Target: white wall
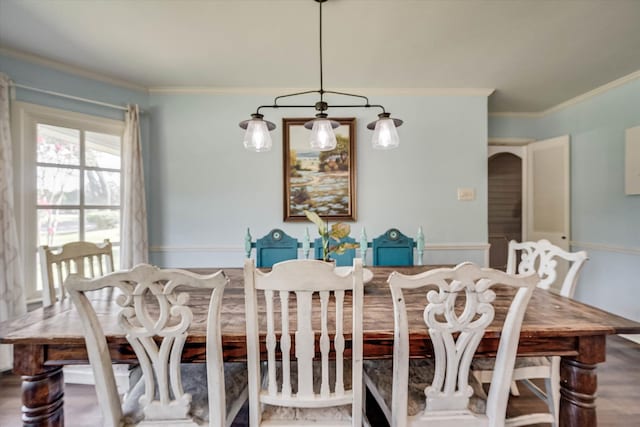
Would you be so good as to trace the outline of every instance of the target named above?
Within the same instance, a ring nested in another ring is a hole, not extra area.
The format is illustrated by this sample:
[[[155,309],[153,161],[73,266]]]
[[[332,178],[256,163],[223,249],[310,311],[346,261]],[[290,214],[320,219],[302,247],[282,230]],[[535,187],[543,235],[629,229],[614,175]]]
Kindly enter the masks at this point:
[[[282,144],[281,117],[313,116],[314,110],[266,110],[267,118],[279,126],[273,134],[274,148],[270,153],[245,152],[238,122],[247,119],[258,105],[271,103],[273,96],[260,95],[176,94],[147,93],[6,55],[0,55],[0,69],[18,83],[116,104],[139,103],[144,110],[142,126],[151,256],[151,262],[161,266],[184,267],[209,266],[242,266],[245,230],[249,226],[255,240],[276,226],[296,237],[302,237],[306,224],[283,222]],[[401,147],[393,151],[374,151],[370,145],[371,132],[364,127],[376,118],[377,110],[354,109],[330,110],[334,117],[357,117],[357,222],[352,225],[352,235],[359,237],[364,226],[370,240],[394,226],[414,238],[419,226],[423,226],[427,245],[425,263],[455,263],[467,260],[484,263],[487,239],[486,198],[487,96],[375,96],[368,94],[372,103],[382,104],[395,116],[406,120],[400,129]],[[17,89],[16,100],[111,118],[123,118],[123,112]],[[467,203],[456,200],[458,187],[470,187],[476,190],[476,199]]]
[[[625,129],[640,125],[640,78],[538,118],[489,117],[490,137],[500,138],[515,137],[533,138],[537,140],[569,134],[571,143],[571,243],[574,250],[584,249],[588,251],[590,259],[585,266],[575,295],[576,299],[635,320],[640,322],[640,222],[640,195],[624,195],[624,157]]]
[[[255,240],[277,226],[294,237],[301,238],[307,225],[313,238],[315,232],[310,223],[283,223],[282,117],[312,116],[313,110],[267,110],[262,112],[279,127],[272,134],[274,149],[267,153],[247,152],[242,145],[243,132],[238,126],[258,105],[271,103],[270,96],[197,94],[156,94],[150,96],[151,123],[150,178],[150,240],[153,263],[174,266],[240,266],[243,258],[243,237],[248,226]],[[487,98],[483,97],[446,96],[400,97],[385,96],[371,99],[372,103],[379,103],[406,123],[399,129],[401,147],[392,151],[375,151],[370,146],[371,132],[364,127],[376,118],[376,111],[360,109],[329,111],[336,117],[357,117],[357,222],[352,225],[352,234],[359,237],[363,225],[370,240],[393,226],[414,238],[419,226],[423,227],[428,244],[451,244],[454,248],[426,251],[425,262],[456,262],[467,260],[484,263],[484,249],[479,247],[487,243],[486,192]],[[476,189],[476,201],[457,202],[457,187],[471,187]]]

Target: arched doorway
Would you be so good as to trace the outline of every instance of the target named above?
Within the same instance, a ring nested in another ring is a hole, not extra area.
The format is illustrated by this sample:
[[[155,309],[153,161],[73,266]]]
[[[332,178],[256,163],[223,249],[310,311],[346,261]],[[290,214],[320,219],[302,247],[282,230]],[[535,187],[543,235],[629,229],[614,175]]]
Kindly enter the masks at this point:
[[[508,245],[509,240],[522,241],[522,207],[523,193],[522,189],[523,165],[522,158],[510,152],[498,152],[488,158],[488,231],[490,247],[490,267],[498,269],[506,270]]]

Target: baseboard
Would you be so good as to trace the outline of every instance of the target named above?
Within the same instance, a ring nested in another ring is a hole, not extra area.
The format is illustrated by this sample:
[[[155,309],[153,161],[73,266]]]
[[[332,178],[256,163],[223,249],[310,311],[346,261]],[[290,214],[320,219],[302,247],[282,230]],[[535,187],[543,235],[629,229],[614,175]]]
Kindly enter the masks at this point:
[[[640,344],[640,334],[621,334],[617,335],[619,336],[626,339],[638,344]]]

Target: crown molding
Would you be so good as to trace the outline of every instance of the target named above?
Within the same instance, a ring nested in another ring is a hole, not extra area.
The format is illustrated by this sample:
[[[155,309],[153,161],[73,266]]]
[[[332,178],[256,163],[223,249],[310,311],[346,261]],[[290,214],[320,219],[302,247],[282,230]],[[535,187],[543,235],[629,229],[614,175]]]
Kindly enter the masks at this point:
[[[124,80],[111,77],[100,73],[10,48],[0,45],[0,53],[9,56],[83,77],[104,82],[118,86],[148,93],[187,94],[242,94],[253,95],[257,94],[272,95],[279,95],[283,93],[290,93],[314,89],[304,88],[275,88],[253,87],[224,87],[202,86],[155,86],[147,87]],[[495,92],[495,88],[333,88],[337,91],[358,93],[363,92],[370,94],[384,96],[475,96],[487,97]],[[634,72],[556,105],[540,112],[493,112],[487,113],[491,117],[536,118],[540,118],[574,105],[640,78],[640,70]]]
[[[486,88],[333,88],[332,90],[343,92],[357,93],[361,93],[365,92],[369,95],[388,96],[472,96],[487,97],[493,93],[496,89]],[[280,87],[276,88],[254,87],[224,87],[202,86],[155,86],[148,88],[149,93],[168,94],[242,94],[253,95],[257,94],[272,95],[276,96],[285,93],[293,93],[311,90],[315,90],[312,88],[286,88]]]
[[[639,70],[610,82],[554,106],[539,112],[497,112],[489,113],[489,117],[504,117],[527,118],[541,118],[592,98],[640,78],[640,70]]]
[[[541,114],[545,116],[581,102],[606,92],[640,78],[640,70],[637,71],[605,84],[583,94],[568,100],[555,106],[543,111]]]
[[[121,87],[143,92],[148,92],[146,87],[123,80],[114,78],[100,73],[65,63],[45,58],[37,55],[24,52],[5,47],[0,45],[0,54],[6,55],[38,65],[40,65],[86,78],[99,81]]]

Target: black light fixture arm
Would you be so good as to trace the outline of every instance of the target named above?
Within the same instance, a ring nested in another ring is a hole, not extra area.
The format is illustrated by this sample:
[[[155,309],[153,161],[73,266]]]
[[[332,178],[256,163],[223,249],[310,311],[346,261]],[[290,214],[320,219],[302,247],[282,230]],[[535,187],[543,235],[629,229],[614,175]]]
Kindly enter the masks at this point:
[[[360,98],[365,100],[365,107],[369,106],[369,101],[367,97],[362,95],[348,93],[344,92],[334,91],[326,90],[328,91],[324,91],[324,93],[334,94],[338,95],[354,97]]]
[[[368,97],[361,95],[329,90],[326,91],[322,90],[312,90],[293,93],[278,96],[274,98],[273,104],[269,105],[262,105],[257,108],[256,114],[259,114],[261,109],[266,108],[271,108],[275,109],[282,108],[308,108],[313,107],[322,112],[330,108],[380,108],[384,114],[386,111],[382,105],[376,104],[370,104]],[[321,95],[321,101],[313,105],[298,105],[278,104],[279,100],[285,98],[308,94],[317,93]],[[365,104],[352,104],[330,105],[323,101],[322,96],[323,93],[360,98],[364,100]]]
[[[313,93],[321,93],[321,91],[319,90],[307,90],[309,91],[298,92],[289,94],[281,95],[278,96],[274,98],[273,104],[274,106],[278,106],[278,101],[282,98],[292,97],[295,96],[308,94]]]

